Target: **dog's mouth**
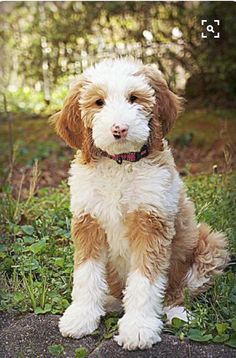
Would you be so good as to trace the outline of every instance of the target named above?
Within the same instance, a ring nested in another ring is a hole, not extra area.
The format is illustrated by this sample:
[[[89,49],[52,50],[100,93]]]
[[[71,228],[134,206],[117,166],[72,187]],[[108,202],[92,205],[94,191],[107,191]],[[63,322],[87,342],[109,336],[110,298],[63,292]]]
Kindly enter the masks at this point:
[[[128,139],[126,138],[121,137],[123,136],[117,135],[113,135],[114,139],[115,137],[115,142],[124,143],[128,141]]]
[[[122,139],[121,138],[121,136],[119,135],[113,135],[116,140]]]

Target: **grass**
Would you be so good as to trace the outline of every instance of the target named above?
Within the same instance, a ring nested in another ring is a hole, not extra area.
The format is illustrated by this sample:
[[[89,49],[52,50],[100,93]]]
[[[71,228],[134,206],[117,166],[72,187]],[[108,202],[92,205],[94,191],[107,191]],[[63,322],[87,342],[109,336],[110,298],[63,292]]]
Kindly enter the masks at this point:
[[[50,313],[61,314],[69,304],[72,282],[73,258],[73,249],[70,237],[70,220],[68,188],[64,182],[57,188],[41,188],[35,195],[33,182],[27,198],[21,201],[13,196],[11,185],[5,184],[1,193],[0,212],[1,234],[0,257],[1,285],[1,310],[17,310],[17,312],[34,312],[38,314]],[[203,341],[224,342],[231,346],[235,346],[236,333],[236,296],[235,267],[233,263],[224,274],[216,280],[215,284],[208,292],[193,300],[188,297],[188,292],[186,292],[186,306],[192,311],[194,318],[192,322],[188,324],[176,319],[170,327],[166,327],[167,331],[177,335],[182,339],[186,336],[195,341]],[[185,182],[189,194],[193,199],[196,205],[198,220],[208,222],[216,229],[225,231],[229,239],[232,255],[236,255],[236,230],[235,221],[236,217],[235,194],[235,174],[219,174],[194,177],[186,177]],[[104,322],[107,328],[106,337],[110,339],[116,327],[117,318],[108,317]]]

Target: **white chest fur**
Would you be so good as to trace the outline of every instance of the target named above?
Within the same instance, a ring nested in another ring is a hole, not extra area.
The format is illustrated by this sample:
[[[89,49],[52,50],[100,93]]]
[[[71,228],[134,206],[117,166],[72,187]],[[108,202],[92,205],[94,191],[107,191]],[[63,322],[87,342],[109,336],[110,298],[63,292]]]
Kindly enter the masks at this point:
[[[155,165],[147,159],[143,159],[138,162],[132,163],[126,162],[121,165],[108,158],[104,158],[94,165],[82,165],[75,162],[71,166],[69,183],[71,191],[71,210],[74,216],[79,216],[83,213],[89,213],[100,222],[107,234],[110,257],[123,277],[128,272],[129,258],[129,252],[128,241],[126,238],[126,229],[124,223],[127,214],[139,209],[147,211],[153,211],[164,214],[167,218],[176,216],[179,197],[179,192],[182,185],[179,177],[176,171],[171,170],[166,166],[161,166]]]

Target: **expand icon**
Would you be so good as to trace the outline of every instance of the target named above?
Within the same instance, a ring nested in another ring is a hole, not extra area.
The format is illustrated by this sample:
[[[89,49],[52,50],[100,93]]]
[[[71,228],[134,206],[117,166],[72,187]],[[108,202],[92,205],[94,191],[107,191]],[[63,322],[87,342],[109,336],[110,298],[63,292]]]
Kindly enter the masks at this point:
[[[204,28],[204,31],[201,32],[201,38],[208,38],[209,36],[209,34],[213,34],[213,38],[220,38],[220,32],[218,31],[219,29],[220,24],[220,20],[213,20],[214,24],[208,24],[208,20],[201,20],[201,24]]]

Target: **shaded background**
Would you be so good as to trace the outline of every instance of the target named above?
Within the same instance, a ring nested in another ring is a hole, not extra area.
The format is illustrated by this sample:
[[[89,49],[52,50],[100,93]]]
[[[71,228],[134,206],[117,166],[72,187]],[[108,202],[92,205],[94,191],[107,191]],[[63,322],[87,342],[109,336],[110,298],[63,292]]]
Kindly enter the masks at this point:
[[[230,2],[6,2],[0,4],[0,47],[1,81],[0,85],[1,175],[3,183],[10,178],[15,187],[28,188],[31,168],[38,161],[38,185],[43,186],[54,186],[67,176],[69,161],[73,156],[73,151],[68,148],[56,136],[46,121],[48,116],[61,108],[71,82],[88,66],[103,58],[129,55],[141,59],[145,63],[156,63],[164,74],[171,89],[187,98],[187,110],[178,121],[169,138],[181,174],[185,175],[216,171],[229,171],[236,165],[233,150],[235,146],[236,114],[236,57],[235,42],[236,24],[235,20],[236,4]],[[210,25],[214,19],[220,19],[220,39],[214,39],[211,32],[206,40],[201,38],[202,29],[201,19],[207,19]]]

